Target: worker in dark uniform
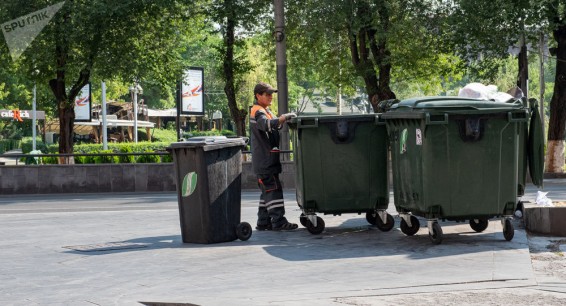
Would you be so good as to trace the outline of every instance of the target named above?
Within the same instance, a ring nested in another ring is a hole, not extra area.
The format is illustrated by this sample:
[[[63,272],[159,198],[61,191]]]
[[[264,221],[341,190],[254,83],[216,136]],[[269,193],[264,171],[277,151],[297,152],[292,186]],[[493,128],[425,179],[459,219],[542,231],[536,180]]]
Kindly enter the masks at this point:
[[[278,91],[268,84],[261,82],[256,85],[254,89],[254,103],[250,113],[250,127],[252,160],[253,170],[257,177],[259,187],[261,191],[258,213],[257,230],[293,230],[298,228],[298,224],[290,223],[285,217],[285,211],[282,187],[279,178],[282,168],[279,156],[279,130],[286,121],[297,115],[290,113],[277,117],[268,109],[272,102],[272,94]]]

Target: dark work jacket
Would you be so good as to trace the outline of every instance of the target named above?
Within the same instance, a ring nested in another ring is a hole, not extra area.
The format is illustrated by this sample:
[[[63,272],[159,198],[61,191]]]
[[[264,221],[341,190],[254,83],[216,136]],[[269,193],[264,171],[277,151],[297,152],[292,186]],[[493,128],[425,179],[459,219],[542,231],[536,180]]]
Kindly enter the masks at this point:
[[[279,156],[279,131],[280,127],[278,118],[271,113],[270,110],[258,105],[257,101],[253,106],[250,113],[250,123],[249,125],[251,137],[252,167],[255,174],[276,174],[281,173],[281,164]]]

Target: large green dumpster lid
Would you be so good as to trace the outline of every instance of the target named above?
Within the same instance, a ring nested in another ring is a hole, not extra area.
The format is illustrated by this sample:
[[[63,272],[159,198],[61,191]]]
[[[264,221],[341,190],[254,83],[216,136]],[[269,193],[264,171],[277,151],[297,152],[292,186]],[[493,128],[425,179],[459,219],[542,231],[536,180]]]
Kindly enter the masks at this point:
[[[300,115],[299,117],[295,117],[290,120],[292,122],[296,122],[300,119],[312,119],[316,118],[320,122],[335,122],[339,120],[356,121],[374,121],[378,114],[372,113],[374,114],[360,114],[338,115],[333,114],[331,115]]]
[[[532,112],[530,121],[527,151],[529,171],[533,184],[539,187],[543,187],[544,165],[544,138],[542,122],[537,103],[533,100],[534,104],[531,108]]]
[[[380,118],[381,114],[371,113],[373,114],[361,114],[339,115],[302,115],[298,117],[293,118],[288,122],[289,126],[293,129],[298,128],[305,128],[317,126],[324,123],[347,122],[374,122],[378,124],[382,122]]]
[[[509,103],[497,102],[489,100],[484,100],[467,98],[452,96],[438,96],[434,97],[423,97],[413,98],[401,101],[391,107],[390,111],[417,111],[434,110],[450,112],[460,112],[465,113],[468,111],[480,111],[495,112],[519,109],[523,107],[520,100],[513,101]],[[387,113],[383,115],[387,118]]]

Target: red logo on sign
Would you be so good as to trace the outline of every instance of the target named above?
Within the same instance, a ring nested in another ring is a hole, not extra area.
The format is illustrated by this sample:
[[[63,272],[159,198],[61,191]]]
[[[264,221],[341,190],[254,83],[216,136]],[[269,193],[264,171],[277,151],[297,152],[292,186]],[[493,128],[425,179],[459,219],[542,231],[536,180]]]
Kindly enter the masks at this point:
[[[20,115],[20,111],[17,109],[15,110],[13,110],[13,116],[14,120],[20,121],[21,122],[23,121]]]
[[[83,97],[85,98],[80,98],[75,101],[77,107],[78,106],[84,106],[88,105],[89,101],[89,98],[87,97]]]

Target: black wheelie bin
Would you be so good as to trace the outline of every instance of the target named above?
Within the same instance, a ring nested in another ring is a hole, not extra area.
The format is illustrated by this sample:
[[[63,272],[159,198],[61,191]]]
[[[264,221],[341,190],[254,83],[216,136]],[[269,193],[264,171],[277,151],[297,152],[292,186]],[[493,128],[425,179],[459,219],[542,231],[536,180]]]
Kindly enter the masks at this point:
[[[172,143],[168,150],[172,154],[176,173],[178,202],[182,237],[184,243],[215,243],[232,241],[238,239],[246,241],[250,238],[252,231],[251,225],[246,222],[240,222],[241,214],[241,182],[242,164],[241,152],[246,143],[245,138],[229,138],[222,136],[215,136],[211,137],[196,137],[180,142]]]

